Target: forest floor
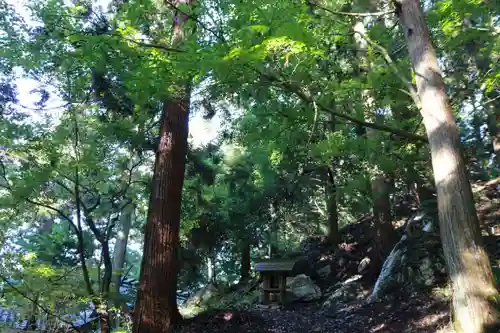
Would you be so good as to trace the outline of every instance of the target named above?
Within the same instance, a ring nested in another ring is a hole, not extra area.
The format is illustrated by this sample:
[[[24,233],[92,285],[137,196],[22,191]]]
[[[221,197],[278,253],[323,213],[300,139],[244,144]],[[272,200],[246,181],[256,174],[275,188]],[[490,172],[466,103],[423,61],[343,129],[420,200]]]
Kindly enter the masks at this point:
[[[282,308],[274,309],[264,309],[254,306],[246,310],[234,309],[230,306],[225,309],[213,309],[202,312],[192,318],[184,320],[176,333],[286,333],[411,333],[416,332],[431,333],[449,333],[454,332],[450,324],[450,304],[449,289],[443,286],[428,292],[420,292],[410,296],[402,290],[394,294],[389,300],[368,304],[363,301],[356,301],[346,304],[339,303],[335,308],[323,308],[324,299],[309,303],[293,303]],[[473,184],[473,191],[476,198],[476,205],[482,226],[485,244],[492,262],[496,262],[496,266],[500,268],[500,194],[500,177],[492,181]]]
[[[349,333],[380,333],[385,332],[389,333],[432,332],[447,333],[452,331],[448,328],[450,320],[449,311],[449,303],[446,297],[428,294],[420,295],[396,299],[390,302],[381,302],[368,305],[361,302],[344,305],[334,310],[326,310],[321,307],[321,303],[299,303],[292,306],[280,309],[262,310],[257,309],[244,311],[238,310],[211,310],[185,321],[178,333],[203,333],[207,332],[216,333],[242,332],[257,333],[321,333],[326,332]]]

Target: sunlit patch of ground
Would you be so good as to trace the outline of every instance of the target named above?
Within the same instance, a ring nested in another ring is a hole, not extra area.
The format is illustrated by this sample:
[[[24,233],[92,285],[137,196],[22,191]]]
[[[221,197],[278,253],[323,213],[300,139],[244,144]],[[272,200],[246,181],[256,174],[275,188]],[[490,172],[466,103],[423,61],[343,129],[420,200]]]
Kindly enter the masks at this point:
[[[436,297],[429,295],[415,295],[411,297],[400,298],[390,302],[382,302],[369,305],[361,303],[353,303],[349,305],[340,305],[334,310],[323,310],[320,303],[310,303],[288,308],[269,310],[260,310],[256,309],[248,311],[214,310],[201,314],[194,318],[187,320],[177,333],[228,333],[232,332],[269,333],[320,333],[324,332],[349,333],[411,333],[415,332],[434,333],[440,330],[441,333],[450,333],[451,331],[445,330],[449,323],[449,302],[446,298]]]

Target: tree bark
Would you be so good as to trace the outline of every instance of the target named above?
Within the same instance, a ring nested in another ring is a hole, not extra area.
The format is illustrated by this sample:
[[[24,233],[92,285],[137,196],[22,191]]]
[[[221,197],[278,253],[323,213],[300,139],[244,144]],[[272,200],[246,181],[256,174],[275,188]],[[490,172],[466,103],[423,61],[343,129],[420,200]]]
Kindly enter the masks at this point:
[[[279,209],[277,201],[273,200],[273,201],[270,205],[270,214],[271,218],[269,235],[270,233],[269,246],[269,252],[268,254],[271,259],[277,256],[279,251],[278,245],[279,239],[279,230],[278,209]]]
[[[445,90],[444,84],[424,16],[419,0],[399,0],[395,5],[408,45],[409,53],[415,74],[417,87],[422,107],[421,112],[429,141],[438,199],[440,230],[446,262],[453,286],[453,315],[455,328],[458,332],[469,333],[498,332],[500,317],[494,303],[499,297],[493,277],[489,259],[484,249],[470,185],[465,164],[460,152],[460,143],[458,131]]]
[[[239,283],[243,283],[247,282],[250,278],[251,261],[250,250],[250,244],[247,242],[245,242],[242,247],[241,254],[240,278],[240,279]]]
[[[133,333],[163,333],[167,332],[182,319],[177,306],[177,287],[179,264],[179,238],[182,190],[184,181],[185,168],[188,145],[188,134],[190,95],[190,78],[179,78],[178,82],[170,83],[176,86],[174,91],[164,104],[163,112],[160,122],[160,138],[156,154],[152,186],[145,232],[144,250],[141,266],[140,280],[134,312]],[[186,33],[183,28],[189,17],[186,13],[175,10],[173,22],[172,46],[179,47],[186,40]],[[187,4],[193,4],[194,0],[174,0],[172,5]]]
[[[114,255],[113,262],[113,268],[114,272],[113,277],[113,291],[118,297],[120,293],[120,287],[122,274],[122,270],[125,263],[127,245],[128,241],[129,233],[131,228],[135,207],[131,203],[124,207],[120,220],[121,220],[121,230],[118,232],[114,249],[113,254]]]
[[[328,239],[329,243],[332,247],[336,247],[340,243],[339,222],[338,224],[337,190],[335,181],[334,176],[334,167],[335,163],[332,163],[332,167],[328,167],[328,176],[327,197],[328,207],[327,205],[328,215]]]
[[[390,196],[391,185],[390,184],[391,181],[388,176],[384,174],[375,178],[372,182],[371,185],[372,196],[374,201],[373,210],[373,216],[376,228],[376,254],[379,258],[375,259],[381,261],[379,265],[382,265],[383,261],[390,252],[393,246],[396,242],[396,235],[392,223],[392,218]]]
[[[331,161],[331,165],[327,167],[327,181],[325,189],[326,195],[327,208],[328,228],[328,241],[332,247],[336,247],[340,242],[340,238],[338,218],[337,186],[335,179],[335,174],[338,167],[337,158],[333,157]],[[334,115],[330,115],[328,121],[327,127],[329,131],[333,133],[335,129],[336,124]]]
[[[115,306],[118,308],[126,309],[126,305],[124,305],[121,299],[120,290],[123,266],[125,265],[126,252],[129,234],[132,224],[133,216],[135,209],[134,204],[130,203],[123,208],[120,220],[121,222],[121,229],[118,233],[113,253],[114,256],[113,261],[113,271],[112,288],[114,294]],[[116,328],[120,326],[120,318],[118,315],[115,319],[115,326]]]
[[[141,266],[140,283],[134,313],[134,320],[133,333],[164,333],[173,325],[179,322],[181,318],[177,306],[176,298],[178,271],[178,256],[181,202],[181,193],[184,179],[185,163],[185,158],[187,150],[189,99],[187,92],[183,100],[172,100],[165,103],[161,122],[160,135],[160,141],[156,156],[147,223],[145,227],[145,234],[144,251]]]

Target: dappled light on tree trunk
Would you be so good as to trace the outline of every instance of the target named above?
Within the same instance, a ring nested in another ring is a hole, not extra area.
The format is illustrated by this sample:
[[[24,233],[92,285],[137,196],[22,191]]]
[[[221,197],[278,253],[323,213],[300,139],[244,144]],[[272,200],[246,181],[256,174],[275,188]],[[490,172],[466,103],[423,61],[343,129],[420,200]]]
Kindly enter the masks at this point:
[[[409,51],[415,74],[419,96],[422,104],[422,116],[429,139],[435,183],[437,191],[440,227],[445,257],[453,288],[453,301],[454,327],[461,332],[482,333],[492,329],[487,327],[500,325],[500,314],[496,305],[499,295],[494,282],[489,258],[484,250],[470,184],[465,164],[460,152],[460,144],[458,132],[445,91],[444,84],[419,1],[415,0],[398,1],[398,12],[408,44]]]

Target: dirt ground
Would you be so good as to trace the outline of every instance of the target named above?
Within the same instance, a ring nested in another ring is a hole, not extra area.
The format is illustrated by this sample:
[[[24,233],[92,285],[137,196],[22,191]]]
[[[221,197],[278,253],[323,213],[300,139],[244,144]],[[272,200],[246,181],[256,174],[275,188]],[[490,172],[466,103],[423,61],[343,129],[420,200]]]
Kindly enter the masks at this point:
[[[321,333],[325,332],[348,333],[380,333],[384,332],[393,333],[434,332],[447,333],[451,331],[447,328],[450,321],[448,300],[428,295],[415,295],[405,299],[401,298],[389,302],[370,304],[356,303],[345,305],[333,310],[323,310],[320,303],[304,304],[298,304],[283,309],[238,311],[226,310],[212,310],[184,322],[176,333],[227,333],[231,332],[270,333]]]

